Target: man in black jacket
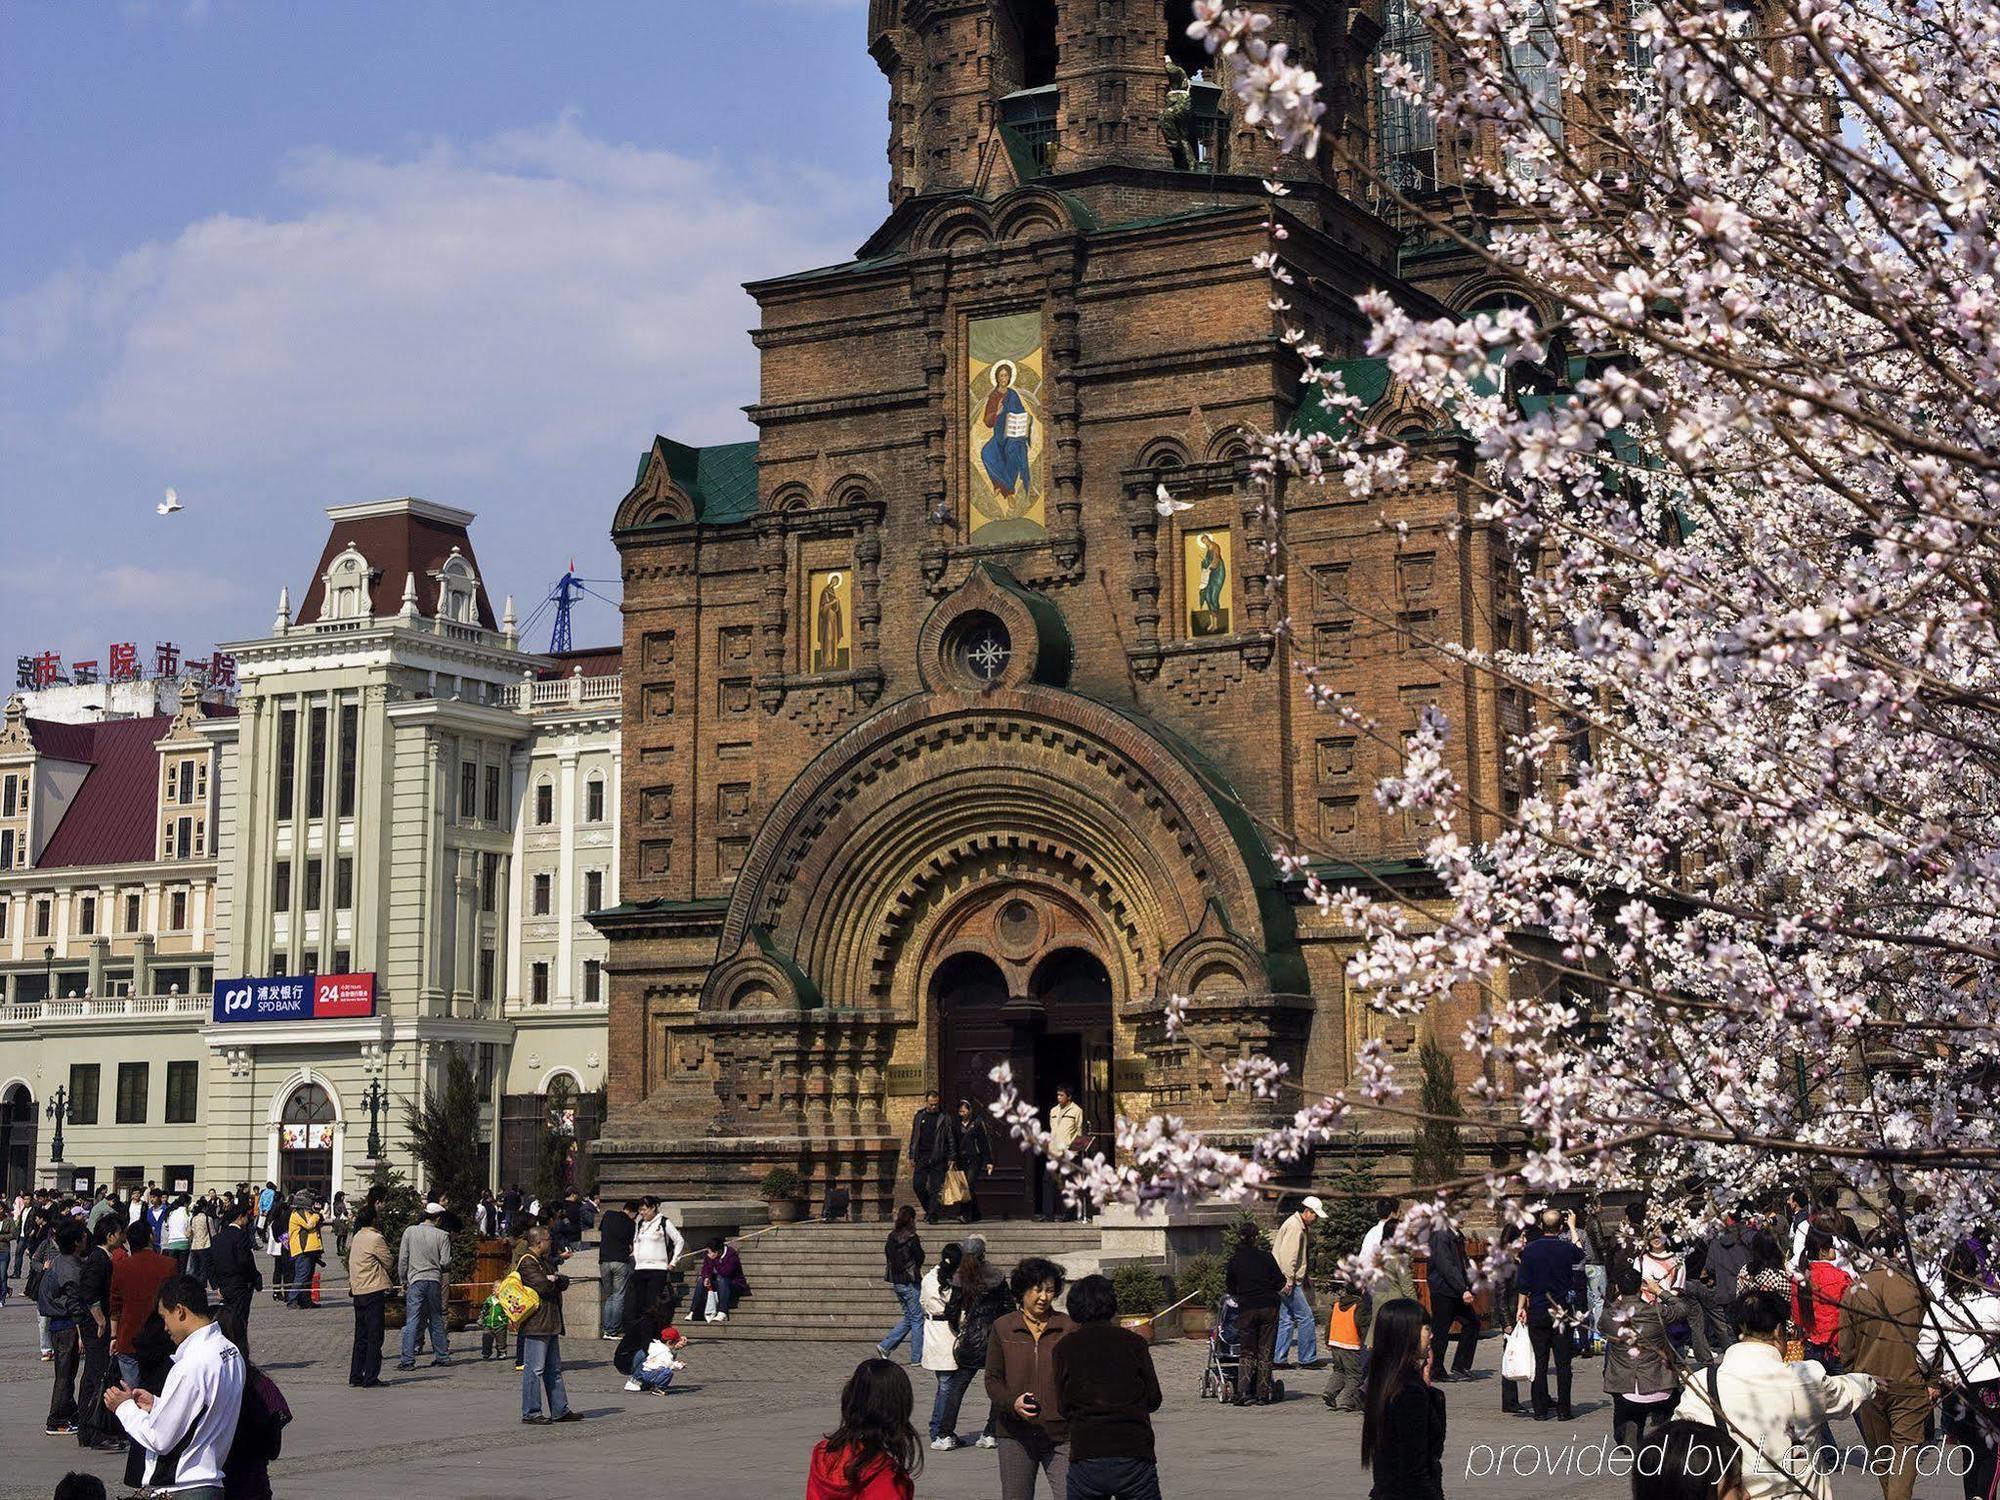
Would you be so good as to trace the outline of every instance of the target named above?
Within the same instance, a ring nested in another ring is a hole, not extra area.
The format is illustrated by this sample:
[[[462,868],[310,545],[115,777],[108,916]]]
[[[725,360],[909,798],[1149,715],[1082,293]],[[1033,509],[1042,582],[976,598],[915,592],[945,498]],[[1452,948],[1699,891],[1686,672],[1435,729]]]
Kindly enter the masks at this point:
[[[108,1248],[113,1239],[123,1242],[125,1226],[113,1214],[99,1219],[81,1258],[80,1286],[87,1316],[80,1326],[82,1345],[82,1375],[79,1398],[78,1441],[81,1446],[121,1452],[126,1445],[115,1421],[110,1418],[101,1401],[110,1362],[111,1328],[109,1298],[113,1264]]]
[[[635,1199],[604,1211],[599,1221],[600,1245],[599,1258],[602,1312],[601,1338],[618,1338],[624,1329],[626,1291],[632,1267],[634,1219],[639,1207]]]
[[[1433,1383],[1467,1376],[1471,1369],[1480,1326],[1471,1289],[1463,1236],[1454,1228],[1442,1224],[1431,1231],[1428,1241],[1427,1279],[1430,1298],[1432,1334],[1431,1361]],[[1445,1350],[1454,1324],[1462,1328],[1458,1349],[1449,1376],[1445,1370]]]
[[[81,1325],[86,1319],[79,1255],[85,1233],[79,1221],[63,1222],[56,1230],[53,1254],[38,1286],[37,1312],[47,1320],[50,1343],[54,1353],[54,1383],[45,1431],[50,1435],[66,1435],[76,1431],[76,1383],[81,1353]]]
[[[225,1210],[231,1215],[226,1225],[216,1233],[212,1241],[209,1272],[225,1309],[232,1310],[243,1323],[246,1330],[252,1297],[264,1284],[255,1259],[253,1231],[250,1227],[255,1213],[255,1199],[245,1198],[236,1201]]]
[[[933,1163],[938,1156],[938,1132],[946,1126],[937,1090],[928,1090],[913,1122],[909,1147],[912,1169],[912,1185],[927,1222],[936,1222],[935,1192],[938,1180],[938,1170]]]

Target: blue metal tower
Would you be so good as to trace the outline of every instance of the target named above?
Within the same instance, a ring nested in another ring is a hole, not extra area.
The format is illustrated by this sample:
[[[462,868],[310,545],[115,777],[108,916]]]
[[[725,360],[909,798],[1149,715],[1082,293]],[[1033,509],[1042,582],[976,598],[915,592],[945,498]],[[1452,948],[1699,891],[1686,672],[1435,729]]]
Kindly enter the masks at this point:
[[[551,641],[549,651],[552,655],[572,650],[571,614],[574,598],[586,591],[574,573],[574,560],[556,586],[553,595],[555,610]]]

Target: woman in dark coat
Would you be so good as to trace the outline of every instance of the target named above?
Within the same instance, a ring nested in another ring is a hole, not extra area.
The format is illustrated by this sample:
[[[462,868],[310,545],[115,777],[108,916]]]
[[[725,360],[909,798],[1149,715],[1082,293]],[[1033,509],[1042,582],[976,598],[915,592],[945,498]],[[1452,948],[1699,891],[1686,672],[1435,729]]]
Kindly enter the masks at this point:
[[[1430,1327],[1421,1306],[1413,1300],[1398,1298],[1385,1303],[1374,1315],[1361,1438],[1361,1463],[1373,1472],[1372,1500],[1443,1500],[1442,1461],[1446,1430],[1445,1397],[1430,1382]]]
[[[977,1197],[980,1180],[993,1172],[992,1151],[985,1123],[970,1099],[961,1099],[956,1117],[937,1133],[939,1179],[942,1183],[944,1169],[955,1166],[965,1174],[968,1197],[958,1207],[966,1224],[980,1219]],[[941,1214],[950,1210],[941,1206]]]

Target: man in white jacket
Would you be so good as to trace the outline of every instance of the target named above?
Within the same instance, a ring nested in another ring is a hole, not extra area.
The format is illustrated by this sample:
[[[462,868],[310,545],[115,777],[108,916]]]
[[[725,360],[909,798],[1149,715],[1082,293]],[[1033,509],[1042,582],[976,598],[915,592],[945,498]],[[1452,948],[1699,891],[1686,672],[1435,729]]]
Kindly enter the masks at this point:
[[[246,1374],[243,1357],[212,1320],[203,1287],[190,1276],[170,1277],[159,1292],[158,1311],[175,1346],[172,1368],[158,1397],[120,1384],[105,1392],[103,1402],[147,1454],[142,1483],[154,1494],[180,1496],[188,1500],[221,1500],[224,1463],[237,1428]]]
[[[1875,1378],[1864,1374],[1828,1376],[1816,1360],[1787,1364],[1778,1343],[1789,1309],[1777,1292],[1751,1291],[1738,1296],[1732,1310],[1739,1340],[1725,1352],[1712,1380],[1722,1411],[1717,1415],[1710,1400],[1710,1377],[1701,1372],[1683,1376],[1685,1388],[1673,1417],[1724,1427],[1743,1453],[1742,1477],[1745,1500],[1797,1500],[1802,1493],[1816,1500],[1833,1500],[1831,1481],[1820,1460],[1821,1435],[1830,1418],[1853,1415],[1875,1390]]]

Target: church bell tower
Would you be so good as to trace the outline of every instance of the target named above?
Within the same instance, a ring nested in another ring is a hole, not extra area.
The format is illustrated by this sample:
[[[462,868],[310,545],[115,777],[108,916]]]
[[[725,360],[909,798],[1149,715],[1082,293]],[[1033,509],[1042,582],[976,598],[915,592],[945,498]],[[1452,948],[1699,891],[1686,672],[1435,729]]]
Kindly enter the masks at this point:
[[[1032,175],[1076,179],[1106,167],[1332,179],[1329,152],[1317,164],[1283,159],[1259,131],[1238,121],[1204,46],[1186,34],[1193,12],[1186,0],[872,0],[869,22],[870,51],[890,82],[890,201],[953,192],[992,193]],[[1332,0],[1260,5],[1273,19],[1272,37],[1322,74],[1331,131],[1363,129],[1360,86],[1369,52],[1380,34],[1379,6]]]

